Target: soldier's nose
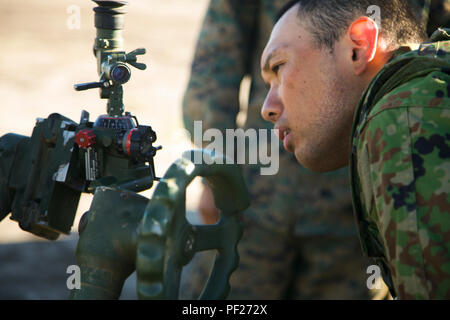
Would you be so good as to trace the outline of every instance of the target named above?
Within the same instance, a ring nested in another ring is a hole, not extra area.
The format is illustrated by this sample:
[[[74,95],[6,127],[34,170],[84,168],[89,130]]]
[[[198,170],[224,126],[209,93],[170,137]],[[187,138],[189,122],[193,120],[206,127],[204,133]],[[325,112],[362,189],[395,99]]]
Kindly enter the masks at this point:
[[[272,93],[272,90],[270,90],[264,102],[261,112],[262,117],[267,121],[271,121],[271,122],[275,123],[280,116],[282,112],[282,108],[281,103],[277,97]]]

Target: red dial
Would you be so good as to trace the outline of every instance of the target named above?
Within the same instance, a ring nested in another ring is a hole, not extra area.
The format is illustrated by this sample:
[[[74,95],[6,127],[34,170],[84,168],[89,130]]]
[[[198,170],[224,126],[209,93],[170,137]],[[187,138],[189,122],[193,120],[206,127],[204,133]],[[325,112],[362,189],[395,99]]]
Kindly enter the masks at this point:
[[[95,139],[96,137],[92,129],[83,129],[78,132],[75,137],[75,141],[80,148],[87,148],[95,144]]]
[[[137,131],[137,128],[136,128],[129,130],[126,135],[125,149],[126,153],[126,154],[131,155],[131,149],[130,151],[131,143],[131,137],[133,133],[133,132]]]

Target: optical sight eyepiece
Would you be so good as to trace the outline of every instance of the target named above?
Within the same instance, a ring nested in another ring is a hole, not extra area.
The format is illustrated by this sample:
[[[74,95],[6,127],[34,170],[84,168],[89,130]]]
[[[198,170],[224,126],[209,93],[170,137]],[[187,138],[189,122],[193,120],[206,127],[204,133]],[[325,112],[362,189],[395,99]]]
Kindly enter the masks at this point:
[[[122,30],[124,27],[124,15],[125,11],[122,7],[126,5],[127,1],[100,0],[99,0],[93,0],[98,6],[93,9],[95,13],[95,27],[99,29],[118,30]]]

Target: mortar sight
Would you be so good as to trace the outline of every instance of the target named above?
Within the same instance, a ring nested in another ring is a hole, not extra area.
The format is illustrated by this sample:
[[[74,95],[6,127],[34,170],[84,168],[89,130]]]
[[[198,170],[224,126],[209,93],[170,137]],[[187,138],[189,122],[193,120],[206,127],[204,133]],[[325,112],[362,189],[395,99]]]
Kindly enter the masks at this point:
[[[110,116],[122,116],[124,111],[123,98],[123,90],[122,85],[129,81],[131,76],[131,71],[128,64],[140,70],[146,70],[146,65],[137,61],[137,56],[145,54],[145,49],[141,48],[135,50],[128,53],[124,51],[122,32],[124,27],[124,6],[128,3],[125,1],[117,1],[93,0],[98,6],[93,9],[95,13],[95,20],[96,36],[94,44],[94,54],[97,60],[97,71],[100,78],[98,82],[93,82],[83,83],[75,85],[75,90],[79,91],[96,88],[100,88],[100,98],[104,99],[108,99],[107,108],[107,114]]]
[[[94,20],[94,24],[97,31],[94,47],[94,55],[97,55],[99,50],[116,51],[123,51],[123,42],[122,31],[124,28],[124,15],[126,12],[123,7],[128,3],[125,1],[113,1],[93,0],[98,6],[93,9],[95,13]]]

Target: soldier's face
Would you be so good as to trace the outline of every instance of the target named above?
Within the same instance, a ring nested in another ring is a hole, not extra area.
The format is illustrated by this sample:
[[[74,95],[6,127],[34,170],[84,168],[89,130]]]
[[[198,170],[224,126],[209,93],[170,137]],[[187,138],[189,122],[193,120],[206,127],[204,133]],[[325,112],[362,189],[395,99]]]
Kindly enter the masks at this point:
[[[329,171],[344,166],[348,163],[350,146],[349,142],[353,113],[361,93],[359,89],[355,92],[351,77],[352,70],[346,64],[346,57],[342,57],[335,49],[332,53],[328,48],[318,49],[314,44],[312,36],[300,22],[297,13],[298,6],[294,6],[276,24],[261,59],[261,69],[264,80],[270,87],[262,109],[262,116],[275,124],[275,129],[279,129],[279,136],[286,150],[294,153],[298,162],[304,166],[314,171]]]

